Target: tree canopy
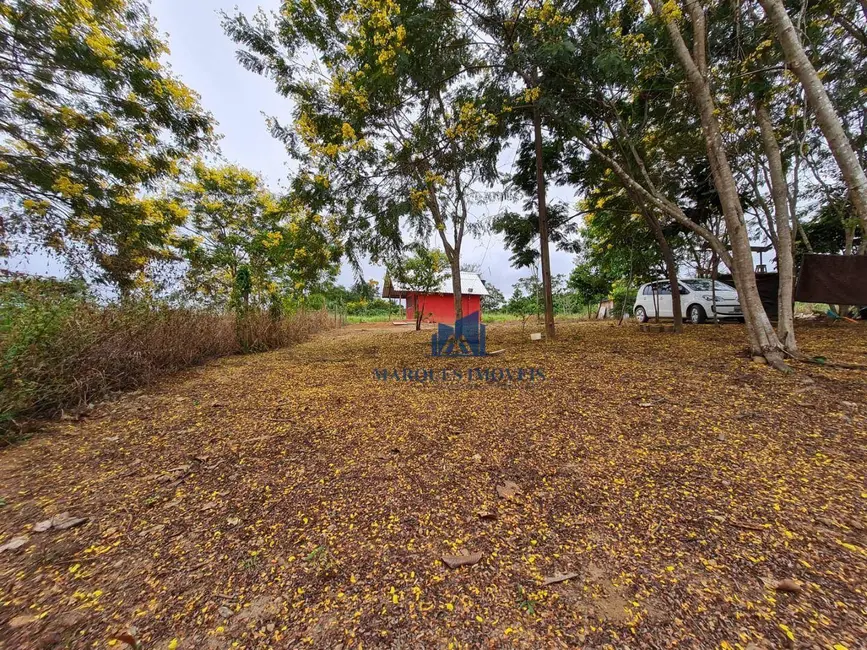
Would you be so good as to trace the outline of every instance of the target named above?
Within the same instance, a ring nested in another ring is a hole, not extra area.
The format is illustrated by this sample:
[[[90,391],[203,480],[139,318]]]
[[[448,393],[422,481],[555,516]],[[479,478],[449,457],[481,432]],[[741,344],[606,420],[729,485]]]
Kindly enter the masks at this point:
[[[198,96],[174,77],[161,60],[169,51],[157,32],[146,3],[135,0],[92,2],[81,0],[3,0],[0,7],[0,190],[5,197],[0,235],[7,249],[36,244],[62,254],[75,269],[93,266],[99,279],[123,288],[132,287],[150,261],[167,257],[167,238],[184,217],[177,205],[149,193],[179,172],[179,166],[191,155],[208,149],[214,142],[212,117],[200,107]]]

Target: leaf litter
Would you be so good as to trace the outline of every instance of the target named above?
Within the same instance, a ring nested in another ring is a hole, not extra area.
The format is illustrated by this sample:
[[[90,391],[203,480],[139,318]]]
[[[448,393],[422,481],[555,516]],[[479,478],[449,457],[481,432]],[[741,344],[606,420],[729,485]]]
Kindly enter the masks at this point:
[[[219,360],[112,403],[97,405],[91,418],[57,422],[24,444],[0,450],[0,550],[0,647],[102,647],[115,637],[150,648],[297,647],[660,647],[858,647],[865,626],[867,421],[858,404],[867,403],[863,372],[812,366],[785,377],[743,355],[741,327],[688,327],[683,336],[659,336],[595,323],[559,325],[557,340],[540,347],[524,340],[520,326],[499,323],[488,330],[489,344],[510,352],[494,359],[430,359],[428,332],[396,332],[370,325],[334,331],[288,350]],[[545,382],[506,385],[482,381],[442,385],[377,381],[373,368],[475,368],[501,365],[544,368]],[[855,362],[863,354],[864,328],[802,328],[798,338],[807,355],[833,350],[836,358]],[[88,523],[27,536],[56,512]],[[812,409],[797,407],[804,379],[810,379]]]

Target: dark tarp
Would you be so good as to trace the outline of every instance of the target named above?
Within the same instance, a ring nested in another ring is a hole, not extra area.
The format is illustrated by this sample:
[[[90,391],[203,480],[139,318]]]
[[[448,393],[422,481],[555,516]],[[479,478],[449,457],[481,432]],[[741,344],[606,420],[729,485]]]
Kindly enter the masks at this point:
[[[774,319],[778,318],[778,300],[779,278],[777,273],[757,273],[755,275],[758,291],[765,310],[769,318]],[[733,276],[729,274],[720,274],[717,279],[722,282],[731,286],[735,286]]]
[[[867,305],[867,255],[828,255],[808,254],[804,256],[794,297],[797,301],[849,305]]]

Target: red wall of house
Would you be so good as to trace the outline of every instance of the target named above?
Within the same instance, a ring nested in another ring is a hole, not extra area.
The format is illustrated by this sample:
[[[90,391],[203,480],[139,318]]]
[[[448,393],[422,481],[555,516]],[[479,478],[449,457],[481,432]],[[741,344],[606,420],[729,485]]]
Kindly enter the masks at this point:
[[[445,323],[449,324],[455,322],[454,297],[450,294],[431,294],[424,296],[419,296],[415,294],[408,294],[406,301],[407,305],[406,316],[407,320],[413,320],[415,316],[415,306],[417,302],[424,315],[423,322]],[[462,295],[462,310],[464,316],[476,311],[480,312],[481,319],[481,295]]]

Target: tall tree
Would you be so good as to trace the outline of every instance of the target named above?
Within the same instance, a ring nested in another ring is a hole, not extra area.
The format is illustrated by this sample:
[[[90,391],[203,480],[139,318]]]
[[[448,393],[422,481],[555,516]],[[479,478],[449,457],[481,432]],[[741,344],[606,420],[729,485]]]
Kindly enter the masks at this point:
[[[782,0],[759,0],[769,21],[773,25],[790,69],[797,77],[803,87],[818,124],[824,134],[827,144],[837,163],[848,188],[855,211],[861,222],[862,229],[867,231],[867,177],[846,133],[842,122],[823,84],[820,76],[807,55],[797,31],[790,18]],[[867,249],[862,248],[862,253],[867,255]]]
[[[656,16],[663,24],[672,42],[676,58],[684,71],[692,99],[699,113],[711,171],[722,208],[732,249],[731,266],[745,318],[752,354],[764,357],[774,367],[784,369],[782,345],[763,308],[755,280],[750,241],[736,180],[729,162],[709,78],[709,61],[707,45],[707,27],[705,11],[697,0],[688,0],[684,3],[689,14],[692,31],[692,51],[688,46],[681,31],[682,10],[675,2],[667,2],[663,5],[657,0],[651,0],[651,5]]]
[[[146,194],[177,173],[178,163],[213,144],[212,118],[199,107],[197,96],[170,74],[159,58],[168,53],[148,12],[147,4],[136,0],[101,2],[53,0],[3,0],[0,4],[0,170],[0,190],[6,199],[0,224],[2,244],[21,247],[42,246],[62,255],[77,270],[95,265],[98,279],[128,291],[151,260],[166,258],[171,230],[184,219],[177,206]]]
[[[505,107],[512,115],[518,128],[529,126],[528,140],[533,143],[536,208],[545,314],[545,335],[551,340],[555,335],[553,289],[550,262],[549,238],[551,231],[548,212],[544,130],[547,113],[546,98],[542,90],[543,71],[549,59],[564,51],[568,29],[573,20],[564,9],[565,3],[548,0],[511,0],[505,3],[488,0],[458,0],[455,4],[460,8],[459,19],[467,30],[469,38],[476,42],[487,66],[496,71],[494,78],[502,95],[511,97],[511,104]]]
[[[272,21],[261,13],[252,21],[241,15],[224,19],[227,32],[245,48],[238,57],[251,70],[274,77],[281,93],[292,97],[297,106],[292,129],[272,120],[272,129],[308,171],[307,200],[321,203],[342,216],[348,254],[367,253],[373,261],[388,260],[401,252],[405,230],[422,241],[434,234],[439,238],[451,269],[456,317],[461,318],[460,263],[464,236],[471,226],[471,207],[478,183],[496,179],[499,121],[478,97],[476,78],[484,68],[476,63],[464,37],[456,29],[450,7],[437,3],[373,0],[359,4],[330,1],[314,7],[306,3],[286,2]]]

